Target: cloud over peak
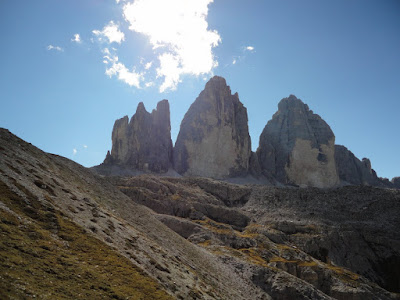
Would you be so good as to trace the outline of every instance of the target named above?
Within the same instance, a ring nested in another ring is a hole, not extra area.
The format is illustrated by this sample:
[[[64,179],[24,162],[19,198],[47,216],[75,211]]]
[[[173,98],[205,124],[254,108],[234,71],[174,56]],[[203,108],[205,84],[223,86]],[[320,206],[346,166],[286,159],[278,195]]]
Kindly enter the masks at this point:
[[[141,88],[140,83],[143,79],[143,73],[137,73],[134,67],[131,72],[123,63],[119,62],[119,57],[113,54],[112,55],[108,47],[103,50],[104,55],[103,58],[103,62],[111,67],[106,68],[105,74],[110,77],[115,76],[120,80],[124,82],[130,86],[133,86],[137,88]]]
[[[221,39],[217,31],[213,30],[208,30],[208,24],[206,20],[208,13],[208,5],[214,0],[202,0],[190,1],[190,3],[186,0],[137,0],[132,3],[128,3],[124,5],[123,12],[125,20],[130,24],[129,29],[147,36],[159,61],[159,65],[156,70],[157,76],[165,79],[160,87],[160,92],[176,89],[182,75],[187,74],[196,76],[211,73],[212,69],[218,65],[212,50],[220,43]]]

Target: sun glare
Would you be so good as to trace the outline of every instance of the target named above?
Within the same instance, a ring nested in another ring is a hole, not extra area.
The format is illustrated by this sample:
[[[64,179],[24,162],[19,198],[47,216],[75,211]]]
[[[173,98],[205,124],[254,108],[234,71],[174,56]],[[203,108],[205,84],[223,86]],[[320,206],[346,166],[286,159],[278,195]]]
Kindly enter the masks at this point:
[[[213,0],[200,0],[196,1],[178,0],[164,1],[166,0],[137,0],[132,3],[129,3],[124,6],[124,16],[129,25],[129,29],[147,36],[159,61],[159,65],[157,69],[157,77],[164,77],[164,81],[160,88],[160,92],[170,89],[175,89],[180,80],[180,76],[184,74],[200,75],[210,73],[218,64],[213,55],[212,49],[218,45],[221,40],[217,31],[208,30],[208,24],[206,19],[208,12],[208,6]]]

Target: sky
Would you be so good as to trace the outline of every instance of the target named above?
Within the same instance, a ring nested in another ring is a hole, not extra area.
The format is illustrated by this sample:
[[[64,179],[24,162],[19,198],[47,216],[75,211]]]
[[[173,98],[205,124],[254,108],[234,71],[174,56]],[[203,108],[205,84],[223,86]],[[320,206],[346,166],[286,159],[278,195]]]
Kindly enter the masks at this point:
[[[246,1],[230,0],[42,0],[33,1],[1,0],[0,5],[0,35],[2,40],[0,50],[0,127],[6,128],[18,136],[45,151],[67,157],[87,167],[100,164],[111,147],[111,133],[115,119],[133,115],[139,102],[143,102],[150,113],[161,99],[169,99],[171,114],[172,138],[175,142],[183,116],[204,87],[208,79],[215,75],[224,76],[233,93],[238,92],[241,101],[247,109],[253,150],[257,150],[260,133],[277,109],[279,100],[293,94],[305,102],[330,125],[336,137],[336,144],[344,145],[359,158],[368,157],[379,176],[390,178],[400,175],[400,0],[339,0],[331,1],[309,0],[250,0]]]

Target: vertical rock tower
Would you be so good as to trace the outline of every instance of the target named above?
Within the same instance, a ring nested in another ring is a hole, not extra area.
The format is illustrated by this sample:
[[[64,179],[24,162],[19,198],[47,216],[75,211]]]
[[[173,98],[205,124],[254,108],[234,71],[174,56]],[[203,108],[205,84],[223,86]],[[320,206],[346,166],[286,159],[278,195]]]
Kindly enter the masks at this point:
[[[156,172],[160,173],[167,172],[171,164],[172,158],[172,147],[169,104],[167,100],[162,100],[157,104],[157,108],[150,113],[147,112],[142,102],[139,103],[136,111],[128,124],[128,115],[115,121],[112,133],[112,147],[111,154],[108,154],[104,163],[110,163],[139,170]]]
[[[174,151],[174,167],[177,172],[183,175],[211,177],[217,179],[239,176],[247,174],[249,167],[249,161],[251,153],[251,142],[248,129],[248,123],[247,110],[240,101],[237,92],[232,96],[231,91],[224,78],[216,76],[209,80],[204,89],[186,113],[182,122],[175,146]]]
[[[278,110],[267,124],[264,129],[260,137],[259,147],[257,153],[263,173],[268,177],[272,176],[282,183],[286,184],[290,183],[302,186],[310,186],[322,188],[332,187],[338,184],[339,180],[336,168],[334,155],[335,151],[335,137],[330,127],[321,117],[309,110],[308,106],[291,94],[288,98],[282,99],[278,105]]]

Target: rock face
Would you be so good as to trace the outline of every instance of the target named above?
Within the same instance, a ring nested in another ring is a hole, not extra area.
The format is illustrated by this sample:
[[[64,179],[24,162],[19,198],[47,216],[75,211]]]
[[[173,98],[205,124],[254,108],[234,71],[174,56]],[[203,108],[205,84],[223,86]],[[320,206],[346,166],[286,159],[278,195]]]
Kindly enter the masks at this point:
[[[248,130],[248,125],[247,110],[240,101],[237,92],[232,96],[230,88],[222,77],[215,76],[206,84],[205,88],[191,106],[183,119],[174,149],[174,166],[176,171],[183,175],[209,177],[219,179],[247,174],[249,166],[249,161],[251,153],[251,142]]]
[[[282,99],[278,105],[278,110],[267,124],[264,129],[260,137],[259,147],[257,153],[262,170],[265,175],[269,177],[273,177],[280,182],[285,184],[290,183],[302,186],[310,186],[324,188],[336,186],[339,182],[334,156],[335,146],[334,148],[335,137],[328,124],[319,116],[315,114],[299,99],[292,95],[287,98]]]
[[[381,187],[392,188],[400,188],[399,179],[393,178],[391,182],[387,179],[378,177],[375,171],[372,169],[370,160],[368,158],[364,158],[360,161],[352,152],[345,147],[340,145],[335,145],[335,160],[339,177],[342,184],[349,185],[365,185]]]
[[[157,108],[150,113],[147,112],[142,102],[140,102],[135,113],[129,123],[128,116],[123,117],[115,122],[112,134],[112,149],[111,154],[107,154],[104,164],[115,164],[143,171],[162,172],[167,172],[170,166],[172,159],[172,148],[169,104],[167,100],[163,100],[157,104]]]
[[[345,147],[340,145],[335,145],[335,159],[340,180],[347,184],[362,185],[379,185],[379,180],[375,172],[371,167],[371,163],[369,159],[365,158],[361,161],[349,150]]]
[[[394,177],[391,181],[395,188],[400,189],[400,177]]]

